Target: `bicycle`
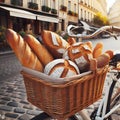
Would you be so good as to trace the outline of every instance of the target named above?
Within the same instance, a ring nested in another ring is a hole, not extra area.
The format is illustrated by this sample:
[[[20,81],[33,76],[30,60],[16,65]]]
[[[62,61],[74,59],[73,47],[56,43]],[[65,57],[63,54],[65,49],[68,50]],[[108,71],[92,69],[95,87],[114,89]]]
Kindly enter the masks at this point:
[[[112,116],[115,111],[120,108],[120,88],[119,84],[115,94],[113,94],[114,92],[115,86],[120,83],[120,70],[116,68],[120,61],[120,54],[116,54],[110,62],[110,66],[113,66],[108,68],[110,68],[108,73],[110,74],[111,80],[108,80],[107,83],[108,87],[107,88],[104,96],[101,101],[99,106],[94,110],[90,116],[86,112],[86,110],[82,110],[79,112],[69,117],[68,120],[106,120],[112,120],[113,118],[113,116]],[[79,33],[79,30],[83,31],[85,29],[84,26],[77,26],[69,25],[67,31],[68,31],[68,35],[72,37],[79,38],[91,38],[99,34],[104,31],[108,32],[111,36],[115,37],[116,40],[117,38],[117,36],[111,32],[114,31],[120,31],[120,28],[113,26],[105,26],[100,28],[93,33],[92,34],[84,35],[82,33],[80,34],[76,34],[77,32]],[[39,115],[31,119],[32,120],[57,120],[55,119],[54,119],[46,113],[44,112]]]

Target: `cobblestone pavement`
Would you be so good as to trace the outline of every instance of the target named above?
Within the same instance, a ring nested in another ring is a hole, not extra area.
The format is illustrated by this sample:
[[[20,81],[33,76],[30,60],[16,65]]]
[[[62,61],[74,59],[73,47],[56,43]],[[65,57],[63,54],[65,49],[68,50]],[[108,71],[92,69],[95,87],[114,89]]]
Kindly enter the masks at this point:
[[[22,75],[20,74],[21,66],[19,62],[16,57],[15,57],[13,53],[12,55],[2,56],[2,57],[0,56],[0,91],[0,120],[29,120],[35,116],[42,112],[42,111],[31,104],[27,101],[26,97],[26,93],[24,84]],[[90,114],[97,105],[98,105],[99,101],[95,103],[87,108],[87,109]],[[120,120],[120,111],[115,114],[116,118],[115,120]]]

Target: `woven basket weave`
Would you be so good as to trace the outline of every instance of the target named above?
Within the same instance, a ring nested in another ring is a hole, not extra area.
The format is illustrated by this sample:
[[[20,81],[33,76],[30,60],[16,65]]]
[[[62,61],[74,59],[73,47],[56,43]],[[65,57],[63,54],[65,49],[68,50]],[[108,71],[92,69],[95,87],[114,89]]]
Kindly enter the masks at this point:
[[[63,120],[68,117],[85,108],[97,101],[102,96],[102,92],[106,75],[107,71],[108,71],[108,67],[107,67],[97,70],[95,74],[92,73],[81,78],[76,80],[70,81],[64,84],[57,85],[37,78],[32,75],[28,74],[23,71],[21,73],[23,76],[27,94],[27,98],[29,102],[30,102],[37,107],[41,109],[54,118],[56,118],[60,120]]]

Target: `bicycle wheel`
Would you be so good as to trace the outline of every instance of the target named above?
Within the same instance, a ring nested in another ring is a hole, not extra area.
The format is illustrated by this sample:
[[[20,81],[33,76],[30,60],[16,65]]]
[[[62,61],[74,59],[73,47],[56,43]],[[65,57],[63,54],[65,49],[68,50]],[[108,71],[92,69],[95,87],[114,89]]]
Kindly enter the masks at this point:
[[[48,114],[44,112],[31,119],[32,120],[58,120],[56,119],[55,119],[48,115]],[[83,120],[83,119],[79,117],[81,116],[76,115],[78,116],[74,115],[72,116],[67,119],[64,120]]]
[[[52,120],[52,118],[46,113],[44,112],[31,119],[32,120]]]
[[[110,112],[110,110],[119,104],[120,104],[120,83],[116,81],[113,81],[110,88],[109,93],[107,104],[106,113]],[[120,111],[120,108],[118,108],[118,109],[105,119],[106,120],[120,120],[120,117],[119,119],[118,115]],[[98,106],[92,113],[90,117],[92,119],[90,120],[95,120],[96,114],[97,114]],[[102,115],[102,110],[101,113]]]
[[[111,96],[112,96],[110,102],[110,106],[108,106],[107,111],[108,112],[113,108],[119,105],[120,105],[120,86],[119,88],[115,88],[118,90],[116,91],[115,89],[115,94],[114,91]],[[120,120],[120,117],[119,119],[118,115],[120,111],[120,107],[108,117],[108,120]]]

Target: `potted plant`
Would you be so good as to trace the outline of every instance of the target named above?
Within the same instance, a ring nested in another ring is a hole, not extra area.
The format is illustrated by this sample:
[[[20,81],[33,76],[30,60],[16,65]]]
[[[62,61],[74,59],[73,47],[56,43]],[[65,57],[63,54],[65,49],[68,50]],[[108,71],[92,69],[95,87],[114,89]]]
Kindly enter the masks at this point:
[[[51,9],[51,13],[56,14],[57,14],[57,10],[55,9]]]
[[[33,9],[38,10],[38,4],[37,3],[29,2],[28,5],[29,8]]]
[[[70,10],[68,11],[68,15],[69,15],[73,16],[74,14],[74,12]]]
[[[76,17],[78,17],[78,13],[75,12],[74,15]]]
[[[61,5],[60,7],[60,11],[61,10],[66,12],[67,11],[67,7],[63,5]]]
[[[49,7],[44,5],[43,7],[42,5],[42,11],[47,12],[48,12],[52,9]]]

